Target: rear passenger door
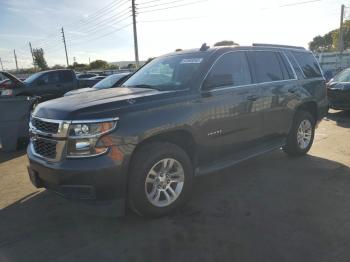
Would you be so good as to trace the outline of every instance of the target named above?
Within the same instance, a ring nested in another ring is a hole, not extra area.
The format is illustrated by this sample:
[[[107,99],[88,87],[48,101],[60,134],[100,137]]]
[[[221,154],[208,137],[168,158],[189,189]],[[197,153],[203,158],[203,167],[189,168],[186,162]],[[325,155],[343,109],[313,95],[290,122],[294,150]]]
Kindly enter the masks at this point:
[[[251,76],[245,51],[234,51],[222,55],[214,64],[204,82],[202,87],[201,110],[201,116],[199,132],[200,157],[200,161],[206,163],[227,157],[243,149],[247,149],[255,145],[262,133],[262,116],[256,104],[259,103],[260,91],[258,87],[252,84]]]
[[[287,134],[293,115],[293,111],[290,105],[295,98],[294,96],[291,96],[297,87],[294,73],[282,52],[276,51],[262,50],[260,51],[249,51],[248,56],[249,62],[252,69],[254,82],[260,87],[262,94],[260,107],[263,115],[263,135],[265,140],[281,139]]]

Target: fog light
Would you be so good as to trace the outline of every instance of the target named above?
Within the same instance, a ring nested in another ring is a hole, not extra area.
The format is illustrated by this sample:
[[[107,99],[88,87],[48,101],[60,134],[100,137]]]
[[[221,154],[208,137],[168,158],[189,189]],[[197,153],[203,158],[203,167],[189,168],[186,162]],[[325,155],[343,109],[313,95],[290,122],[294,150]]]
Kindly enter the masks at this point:
[[[90,145],[91,147],[90,141],[86,140],[88,141],[76,141],[75,145],[75,149],[78,151],[86,150],[90,150]]]

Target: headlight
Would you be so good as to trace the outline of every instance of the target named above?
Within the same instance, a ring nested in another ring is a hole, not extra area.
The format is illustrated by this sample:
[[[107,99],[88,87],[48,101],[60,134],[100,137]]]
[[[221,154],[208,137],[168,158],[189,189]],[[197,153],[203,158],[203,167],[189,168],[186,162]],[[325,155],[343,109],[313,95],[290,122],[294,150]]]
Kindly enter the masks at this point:
[[[67,147],[67,157],[86,157],[100,155],[108,151],[108,147],[104,146],[100,141],[101,136],[105,135],[115,129],[117,124],[117,119],[106,119],[98,121],[73,121],[69,129],[69,135]]]

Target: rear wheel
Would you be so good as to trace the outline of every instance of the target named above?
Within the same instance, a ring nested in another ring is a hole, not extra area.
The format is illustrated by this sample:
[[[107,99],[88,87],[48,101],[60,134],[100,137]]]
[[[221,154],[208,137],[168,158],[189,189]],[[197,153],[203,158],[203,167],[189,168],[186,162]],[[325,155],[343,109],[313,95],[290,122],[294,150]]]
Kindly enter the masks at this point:
[[[293,156],[298,156],[305,155],[310,149],[313,143],[314,136],[315,130],[315,120],[313,116],[309,112],[300,110],[296,113],[291,129],[287,138],[287,142],[283,149],[288,155]]]
[[[193,171],[191,162],[186,152],[176,145],[168,143],[153,143],[144,146],[137,152],[131,164],[132,168],[130,173],[129,186],[129,204],[132,209],[141,216],[154,217],[162,216],[171,212],[186,202],[189,196],[192,185],[193,175]]]

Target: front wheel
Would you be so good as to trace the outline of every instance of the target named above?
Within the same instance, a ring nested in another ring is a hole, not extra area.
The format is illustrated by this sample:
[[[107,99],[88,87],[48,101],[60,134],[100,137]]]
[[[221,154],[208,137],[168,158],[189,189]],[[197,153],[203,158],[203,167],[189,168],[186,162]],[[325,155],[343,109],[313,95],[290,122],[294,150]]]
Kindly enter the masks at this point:
[[[137,213],[142,216],[153,217],[161,216],[169,213],[185,203],[189,197],[193,178],[193,170],[191,162],[186,152],[176,145],[168,143],[153,143],[142,147],[136,154],[131,164],[132,166],[129,181],[129,190],[128,194],[130,207]]]
[[[310,149],[313,143],[315,130],[315,120],[313,116],[309,112],[305,111],[298,111],[295,116],[292,126],[288,135],[286,144],[283,148],[284,152],[291,156],[298,156],[305,155]]]

